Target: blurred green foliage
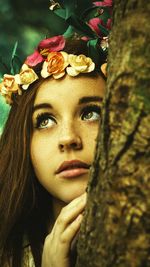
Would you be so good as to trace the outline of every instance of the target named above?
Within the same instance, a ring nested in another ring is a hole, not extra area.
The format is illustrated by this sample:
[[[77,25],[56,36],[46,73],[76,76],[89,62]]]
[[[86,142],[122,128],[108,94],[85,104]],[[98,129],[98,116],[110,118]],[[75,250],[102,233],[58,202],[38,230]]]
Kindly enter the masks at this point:
[[[18,41],[18,48],[17,52],[22,61],[26,58],[27,55],[31,54],[34,50],[38,42],[45,37],[50,35],[52,29],[52,25],[50,25],[49,14],[49,0],[5,0],[1,0],[0,9],[0,59],[8,65],[10,61],[12,52],[16,41]],[[0,134],[1,134],[3,126],[6,120],[9,110],[9,106],[5,104],[5,102],[1,96],[0,98]]]
[[[0,98],[0,136],[3,130],[3,128],[5,124],[7,118],[10,108],[7,104],[6,106],[5,100],[1,95]]]

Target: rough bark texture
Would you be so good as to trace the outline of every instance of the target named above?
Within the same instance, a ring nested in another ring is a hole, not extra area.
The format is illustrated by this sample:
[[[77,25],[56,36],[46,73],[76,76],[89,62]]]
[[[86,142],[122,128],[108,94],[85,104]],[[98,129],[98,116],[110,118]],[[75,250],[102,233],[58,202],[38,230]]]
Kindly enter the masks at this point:
[[[114,24],[111,35],[109,61],[108,78],[108,87],[105,104],[103,123],[97,147],[97,154],[95,158],[94,166],[89,184],[89,191],[87,207],[84,221],[82,225],[78,247],[78,256],[77,267],[146,267],[150,266],[150,22],[149,24],[150,5],[149,1],[137,0],[114,0]]]

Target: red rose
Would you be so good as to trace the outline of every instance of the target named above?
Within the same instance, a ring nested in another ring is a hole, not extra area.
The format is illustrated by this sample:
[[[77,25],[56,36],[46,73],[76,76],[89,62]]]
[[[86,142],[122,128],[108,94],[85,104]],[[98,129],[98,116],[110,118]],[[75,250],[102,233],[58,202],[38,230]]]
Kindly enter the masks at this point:
[[[112,19],[108,19],[106,27],[109,31],[111,29]]]
[[[89,25],[92,29],[93,30],[100,36],[102,35],[100,28],[98,25],[101,25],[99,24],[103,25],[103,23],[102,19],[98,18],[94,18],[90,19],[88,23]]]
[[[63,36],[59,35],[60,36],[55,36],[51,38],[45,39],[40,42],[38,46],[38,50],[40,51],[44,49],[48,49],[50,53],[51,52],[55,52],[63,50],[63,49],[65,45],[65,40]]]
[[[109,30],[111,29],[111,27],[112,19],[108,19],[107,22],[107,24],[104,24],[103,20],[99,18],[92,18],[94,19],[90,19],[88,23],[89,25],[92,29],[93,30],[100,36],[104,35],[101,33],[101,29],[100,29],[99,25],[101,25],[105,28]]]
[[[35,52],[26,58],[25,63],[26,64],[31,67],[33,67],[40,63],[44,61],[44,59],[40,53],[39,53],[36,49]]]
[[[112,0],[105,0],[102,2],[103,1],[94,2],[94,5],[97,6],[102,6],[100,7],[108,6],[112,6]]]

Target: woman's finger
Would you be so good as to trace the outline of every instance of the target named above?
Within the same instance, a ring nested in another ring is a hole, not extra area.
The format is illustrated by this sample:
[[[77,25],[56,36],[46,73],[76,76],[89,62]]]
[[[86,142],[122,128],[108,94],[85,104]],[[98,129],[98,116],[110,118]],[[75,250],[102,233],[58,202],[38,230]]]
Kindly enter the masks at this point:
[[[70,203],[66,207],[61,210],[61,212],[56,221],[53,229],[56,230],[56,228],[59,232],[59,234],[61,234],[71,222],[75,220],[78,215],[82,213],[85,207],[86,201],[86,194],[83,195],[83,196]]]
[[[75,220],[69,225],[68,226],[62,234],[61,237],[61,242],[66,243],[70,244],[67,242],[71,240],[72,240],[79,230],[83,217],[82,213],[81,215],[80,213]]]
[[[44,264],[49,262],[49,258],[50,259],[52,264],[53,262],[54,266],[57,266],[57,261],[59,257],[60,262],[63,262],[63,266],[68,266],[69,262],[69,256],[70,256],[69,252],[71,247],[71,243],[73,239],[79,230],[83,216],[82,213],[86,203],[86,194],[83,194],[83,195],[79,197],[71,202],[65,207],[62,210],[59,215],[51,232],[46,238],[44,244],[42,262]],[[58,258],[57,259],[53,256],[57,254]]]

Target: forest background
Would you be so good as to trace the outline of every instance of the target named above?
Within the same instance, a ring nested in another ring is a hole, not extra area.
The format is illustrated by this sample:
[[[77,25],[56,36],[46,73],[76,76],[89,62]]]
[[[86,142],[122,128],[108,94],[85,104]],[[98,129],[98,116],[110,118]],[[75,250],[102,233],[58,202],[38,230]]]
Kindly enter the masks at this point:
[[[17,41],[18,44],[17,53],[23,63],[23,61],[27,55],[31,54],[34,50],[38,42],[46,36],[52,34],[52,25],[50,29],[49,10],[49,5],[50,1],[48,0],[0,0],[0,62],[5,62],[4,63],[9,66],[10,64],[12,52]],[[2,132],[3,126],[6,120],[9,110],[9,106],[5,104],[5,100],[0,96],[0,135]],[[3,67],[1,63],[0,64],[0,73]]]

